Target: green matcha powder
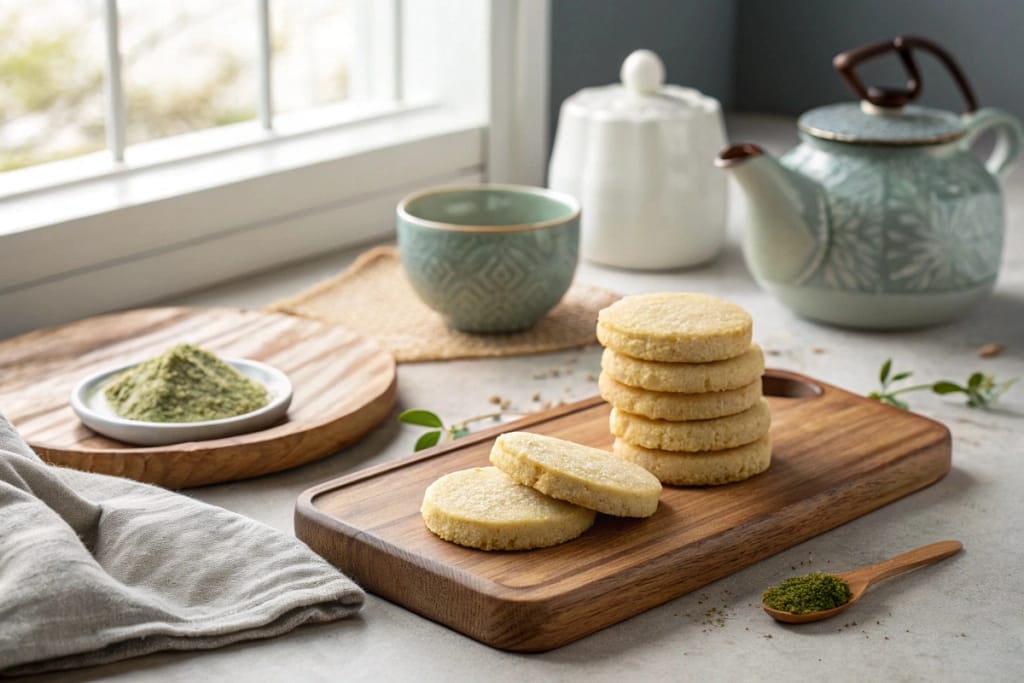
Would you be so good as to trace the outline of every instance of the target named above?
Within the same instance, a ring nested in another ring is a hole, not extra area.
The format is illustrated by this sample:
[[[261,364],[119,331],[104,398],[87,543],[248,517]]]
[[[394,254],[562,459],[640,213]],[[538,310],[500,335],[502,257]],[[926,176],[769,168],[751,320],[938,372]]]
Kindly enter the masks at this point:
[[[105,389],[106,399],[118,415],[128,419],[151,422],[194,422],[221,419],[248,413],[264,406],[270,401],[265,386],[246,377],[212,353],[183,342],[159,356],[144,362],[120,374]]]
[[[766,591],[762,597],[763,603],[773,609],[799,615],[831,609],[847,603],[852,595],[847,582],[832,575],[820,572],[788,579]]]

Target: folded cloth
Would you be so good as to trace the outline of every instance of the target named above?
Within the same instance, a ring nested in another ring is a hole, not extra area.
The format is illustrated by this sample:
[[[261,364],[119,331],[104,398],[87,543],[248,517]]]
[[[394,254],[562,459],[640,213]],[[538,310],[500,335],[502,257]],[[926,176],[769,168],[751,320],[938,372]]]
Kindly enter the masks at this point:
[[[163,650],[209,649],[244,640],[278,636],[302,624],[328,621],[352,615],[360,609],[365,595],[354,583],[291,536],[235,514],[159,488],[124,479],[48,466],[27,446],[7,420],[0,416],[0,674],[9,675],[100,664]]]

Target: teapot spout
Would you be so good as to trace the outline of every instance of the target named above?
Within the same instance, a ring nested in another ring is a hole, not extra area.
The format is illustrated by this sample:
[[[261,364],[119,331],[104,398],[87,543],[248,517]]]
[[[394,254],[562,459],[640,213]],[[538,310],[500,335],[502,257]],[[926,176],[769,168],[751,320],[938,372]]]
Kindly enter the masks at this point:
[[[807,282],[821,266],[827,251],[830,229],[826,191],[817,181],[790,169],[756,145],[745,143],[727,146],[716,160],[716,166],[728,170],[737,181],[745,199],[741,202],[744,230],[743,244],[746,261],[756,279],[775,283],[797,285]]]

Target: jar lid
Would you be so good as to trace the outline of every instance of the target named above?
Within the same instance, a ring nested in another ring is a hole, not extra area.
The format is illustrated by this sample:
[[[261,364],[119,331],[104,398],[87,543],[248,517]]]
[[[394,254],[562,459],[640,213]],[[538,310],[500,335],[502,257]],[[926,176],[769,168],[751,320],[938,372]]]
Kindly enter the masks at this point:
[[[957,139],[965,133],[967,123],[962,116],[949,111],[914,105],[891,108],[878,107],[865,100],[859,104],[850,102],[824,106],[806,112],[799,118],[798,125],[801,131],[815,137],[828,140],[862,144],[897,145],[922,145],[942,143]]]
[[[642,121],[687,118],[695,112],[717,112],[721,109],[718,101],[702,94],[695,89],[665,84],[665,67],[660,58],[651,50],[637,50],[630,54],[623,63],[620,72],[621,84],[616,84],[582,89],[564,101],[562,110],[569,114],[585,118],[604,120]]]

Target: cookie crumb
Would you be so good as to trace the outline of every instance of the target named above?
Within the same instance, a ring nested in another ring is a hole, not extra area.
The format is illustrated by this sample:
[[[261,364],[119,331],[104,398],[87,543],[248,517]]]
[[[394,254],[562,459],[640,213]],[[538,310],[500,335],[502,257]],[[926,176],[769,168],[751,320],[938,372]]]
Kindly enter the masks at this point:
[[[1005,344],[993,342],[994,343],[988,343],[981,346],[977,349],[977,355],[982,358],[992,358],[997,357],[1003,353],[1006,348]]]

